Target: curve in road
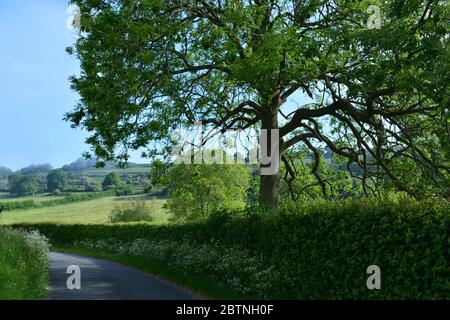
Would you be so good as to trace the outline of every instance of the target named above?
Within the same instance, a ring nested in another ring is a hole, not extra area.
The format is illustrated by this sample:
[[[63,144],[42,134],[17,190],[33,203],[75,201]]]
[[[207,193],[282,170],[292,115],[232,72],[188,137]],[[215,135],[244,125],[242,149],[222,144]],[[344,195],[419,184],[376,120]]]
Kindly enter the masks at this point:
[[[193,300],[199,298],[191,293],[170,283],[151,275],[133,268],[120,264],[98,259],[70,254],[52,252],[49,254],[50,260],[50,269],[49,290],[48,299],[53,300]],[[68,290],[67,281],[71,274],[67,274],[67,268],[70,266],[79,266],[81,271],[81,289]]]

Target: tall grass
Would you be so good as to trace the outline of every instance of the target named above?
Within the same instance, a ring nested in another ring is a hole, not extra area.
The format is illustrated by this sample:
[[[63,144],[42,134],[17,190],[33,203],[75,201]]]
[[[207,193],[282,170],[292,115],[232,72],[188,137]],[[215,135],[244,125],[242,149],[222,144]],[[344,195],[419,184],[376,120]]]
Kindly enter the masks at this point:
[[[45,298],[48,280],[48,260],[47,255],[49,247],[47,239],[36,231],[29,232],[17,231],[13,231],[7,228],[0,228],[0,300],[32,300]]]

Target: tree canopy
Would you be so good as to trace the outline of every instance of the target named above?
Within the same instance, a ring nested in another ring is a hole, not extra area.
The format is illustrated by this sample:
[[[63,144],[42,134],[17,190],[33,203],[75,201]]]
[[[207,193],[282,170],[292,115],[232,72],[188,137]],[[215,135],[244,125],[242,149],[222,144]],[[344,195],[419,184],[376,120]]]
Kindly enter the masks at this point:
[[[217,164],[205,165],[198,164],[188,165],[184,164],[178,165],[167,165],[156,160],[152,166],[151,175],[152,184],[161,186],[169,190],[170,198],[166,205],[172,214],[171,220],[179,222],[190,222],[206,218],[215,210],[222,209],[242,208],[245,204],[246,196],[246,192],[249,186],[250,173],[248,168],[243,165],[232,164],[224,165]]]
[[[29,166],[21,169],[20,168],[20,173],[24,175],[32,174],[47,173],[51,171],[53,169],[52,168],[51,164],[33,164]]]
[[[6,167],[0,166],[0,179],[6,179],[11,173],[12,175],[12,170]]]
[[[120,179],[118,175],[114,172],[112,172],[106,176],[102,183],[102,186],[103,190],[107,190],[111,188],[118,187],[120,186]]]
[[[75,127],[83,127],[92,133],[88,139],[97,157],[104,161],[129,159],[128,151],[145,147],[149,156],[168,151],[160,145],[171,147],[170,133],[180,126],[202,121],[204,125],[221,130],[254,127],[279,130],[280,159],[286,173],[260,177],[260,203],[276,207],[281,176],[290,183],[297,178],[291,151],[305,147],[313,156],[311,167],[316,182],[326,196],[328,182],[320,165],[325,147],[343,159],[355,179],[360,179],[367,194],[373,193],[381,181],[387,180],[397,188],[419,197],[424,194],[449,195],[450,148],[449,91],[449,6],[446,0],[326,0],[269,1],[115,0],[74,0],[81,10],[81,26],[75,46],[67,50],[80,60],[82,73],[71,78],[73,87],[81,96],[79,104],[65,117]],[[381,28],[372,28],[367,22],[371,15],[367,8],[375,4],[380,10]]]
[[[47,189],[50,193],[51,192],[58,190],[63,191],[66,189],[69,182],[68,176],[67,175],[63,170],[59,169],[58,170],[54,170],[50,172],[47,176]]]
[[[24,196],[27,195],[33,195],[38,192],[42,190],[38,176],[33,174],[23,175],[17,172],[12,174],[8,178],[8,188],[10,193],[14,195]]]

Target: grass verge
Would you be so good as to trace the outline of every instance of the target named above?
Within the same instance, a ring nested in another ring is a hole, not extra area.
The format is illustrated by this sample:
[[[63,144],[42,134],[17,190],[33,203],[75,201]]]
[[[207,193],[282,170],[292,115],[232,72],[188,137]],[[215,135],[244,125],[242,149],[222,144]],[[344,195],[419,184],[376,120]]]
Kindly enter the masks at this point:
[[[0,228],[0,300],[37,300],[46,298],[48,279],[48,258],[47,260],[48,245],[47,240],[36,232],[26,233],[12,230],[5,228]]]
[[[96,258],[104,259],[110,261],[121,263],[141,270],[152,274],[189,290],[207,299],[226,300],[237,300],[244,299],[240,295],[227,288],[219,285],[214,281],[210,279],[193,275],[187,275],[179,271],[175,270],[166,264],[151,258],[142,258],[133,256],[116,254],[97,249],[73,247],[53,245],[52,250],[65,253],[69,253]]]

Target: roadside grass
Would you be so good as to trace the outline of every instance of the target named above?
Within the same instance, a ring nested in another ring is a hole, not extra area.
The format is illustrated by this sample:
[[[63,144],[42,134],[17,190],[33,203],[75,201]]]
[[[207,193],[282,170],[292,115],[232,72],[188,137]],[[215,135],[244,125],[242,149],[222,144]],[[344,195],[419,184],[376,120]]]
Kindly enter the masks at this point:
[[[27,234],[10,230],[6,228],[0,228],[0,300],[35,300],[44,299],[47,293],[48,277],[48,266],[47,253],[48,247],[44,239],[37,234]]]
[[[0,223],[5,225],[23,223],[46,223],[69,224],[102,224],[109,223],[109,215],[116,205],[120,205],[120,201],[124,201],[134,197],[109,197],[94,200],[57,206],[5,212],[0,216]],[[168,222],[168,213],[163,207],[166,200],[153,197],[146,197],[146,203],[151,209],[152,215],[154,219],[153,224],[163,224]]]
[[[147,257],[143,258],[133,256],[116,254],[97,249],[61,246],[55,245],[52,250],[59,252],[76,254],[83,256],[94,257],[124,264],[152,274],[193,292],[204,299],[227,300],[240,300],[244,298],[228,288],[218,285],[216,281],[207,278],[194,275],[187,275],[170,267],[168,265],[156,260]]]

